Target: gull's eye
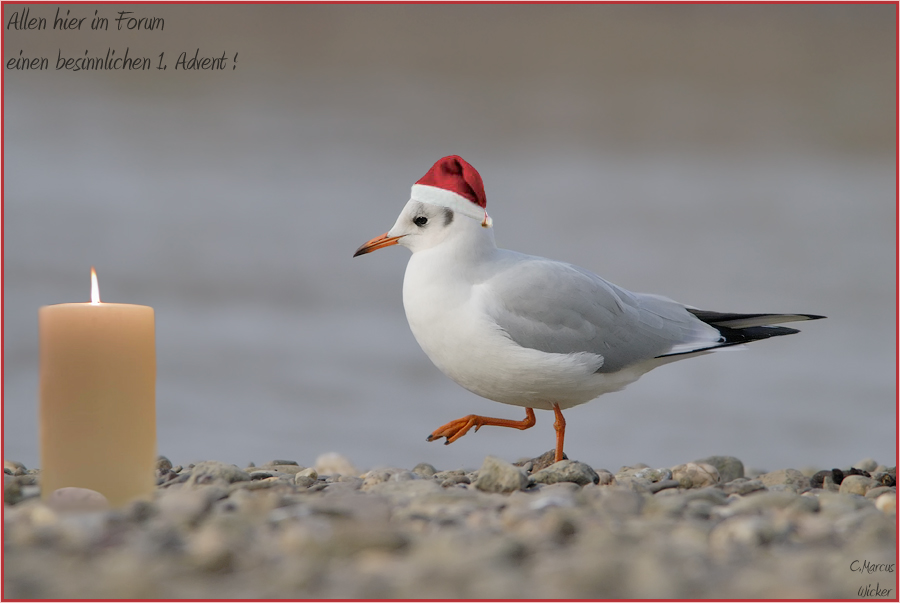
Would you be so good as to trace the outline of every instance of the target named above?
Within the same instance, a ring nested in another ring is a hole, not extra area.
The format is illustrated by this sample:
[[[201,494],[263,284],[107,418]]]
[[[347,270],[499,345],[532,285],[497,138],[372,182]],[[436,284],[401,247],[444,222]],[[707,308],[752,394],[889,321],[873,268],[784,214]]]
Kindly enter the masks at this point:
[[[424,216],[417,216],[413,221],[417,226],[421,227],[425,225],[428,221],[428,218]]]

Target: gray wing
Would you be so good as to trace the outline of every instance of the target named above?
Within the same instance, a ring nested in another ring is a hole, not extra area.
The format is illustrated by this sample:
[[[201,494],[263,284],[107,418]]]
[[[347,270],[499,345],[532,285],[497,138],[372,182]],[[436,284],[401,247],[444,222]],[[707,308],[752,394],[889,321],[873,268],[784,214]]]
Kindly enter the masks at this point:
[[[545,352],[564,354],[586,352],[602,356],[604,360],[598,372],[614,372],[633,364],[669,354],[683,353],[715,347],[721,339],[720,333],[688,312],[683,305],[663,297],[629,292],[579,267],[536,257],[517,255],[485,281],[485,290],[490,297],[489,312],[498,325],[516,344]]]

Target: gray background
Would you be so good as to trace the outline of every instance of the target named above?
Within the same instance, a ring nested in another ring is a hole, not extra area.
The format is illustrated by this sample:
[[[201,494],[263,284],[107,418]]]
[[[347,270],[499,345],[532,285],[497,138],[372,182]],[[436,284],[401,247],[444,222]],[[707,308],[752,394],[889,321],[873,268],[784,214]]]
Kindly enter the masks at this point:
[[[362,468],[430,462],[439,468],[477,467],[487,453],[513,460],[553,448],[552,416],[540,411],[536,428],[523,432],[488,427],[448,447],[424,441],[431,429],[470,412],[519,419],[522,410],[482,400],[444,377],[418,348],[406,324],[400,293],[407,252],[396,248],[352,260],[357,245],[389,229],[414,183],[443,154],[461,154],[481,171],[500,246],[576,263],[632,290],[658,293],[709,310],[820,313],[829,320],[801,325],[803,334],[659,368],[625,390],[568,411],[568,456],[610,469],[637,462],[668,466],[711,454],[731,454],[758,468],[846,466],[868,455],[890,464],[895,452],[895,6],[328,5],[127,5],[138,16],[164,17],[164,31],[6,31],[4,56],[48,56],[50,72],[5,71],[4,262],[4,455],[35,467],[37,458],[37,310],[40,305],[88,300],[90,265],[97,266],[104,301],[152,305],[157,317],[159,450],[178,464],[210,458],[241,464],[288,457],[309,465],[319,453],[338,450]],[[167,71],[58,72],[51,69],[58,56],[100,55],[127,47],[131,56],[166,57]],[[216,72],[174,72],[176,56],[199,49],[208,56],[239,54],[236,69]],[[114,16],[117,6],[70,5],[73,14]],[[52,18],[55,6],[33,5],[31,15]],[[20,5],[4,5],[5,22]]]

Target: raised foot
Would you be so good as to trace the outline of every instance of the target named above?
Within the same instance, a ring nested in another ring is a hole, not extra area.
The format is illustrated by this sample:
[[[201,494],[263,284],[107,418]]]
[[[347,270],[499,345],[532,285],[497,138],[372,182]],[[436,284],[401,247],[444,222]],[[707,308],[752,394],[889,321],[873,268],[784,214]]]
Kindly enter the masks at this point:
[[[479,421],[484,418],[477,415],[468,415],[468,416],[452,421],[440,427],[427,436],[427,441],[433,441],[442,437],[446,438],[445,445],[452,443],[464,435],[474,426],[476,431],[483,425],[483,421]]]
[[[445,445],[452,443],[464,435],[474,426],[476,432],[483,426],[488,425],[510,427],[522,430],[527,429],[535,425],[536,421],[533,409],[526,407],[526,418],[520,421],[493,418],[476,415],[470,415],[450,422],[433,431],[426,439],[430,442],[442,437],[446,438]]]

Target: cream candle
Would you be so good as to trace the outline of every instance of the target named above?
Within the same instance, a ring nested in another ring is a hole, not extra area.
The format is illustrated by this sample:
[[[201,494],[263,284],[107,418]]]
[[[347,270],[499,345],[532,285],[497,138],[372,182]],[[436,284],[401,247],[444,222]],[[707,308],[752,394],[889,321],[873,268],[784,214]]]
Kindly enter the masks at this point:
[[[119,507],[136,498],[150,496],[155,486],[156,436],[155,391],[156,368],[154,311],[152,307],[126,304],[101,303],[95,271],[92,266],[92,301],[88,303],[70,303],[40,307],[39,312],[40,371],[40,440],[42,497],[47,500],[55,490],[65,487],[87,488],[102,493],[113,507]]]

